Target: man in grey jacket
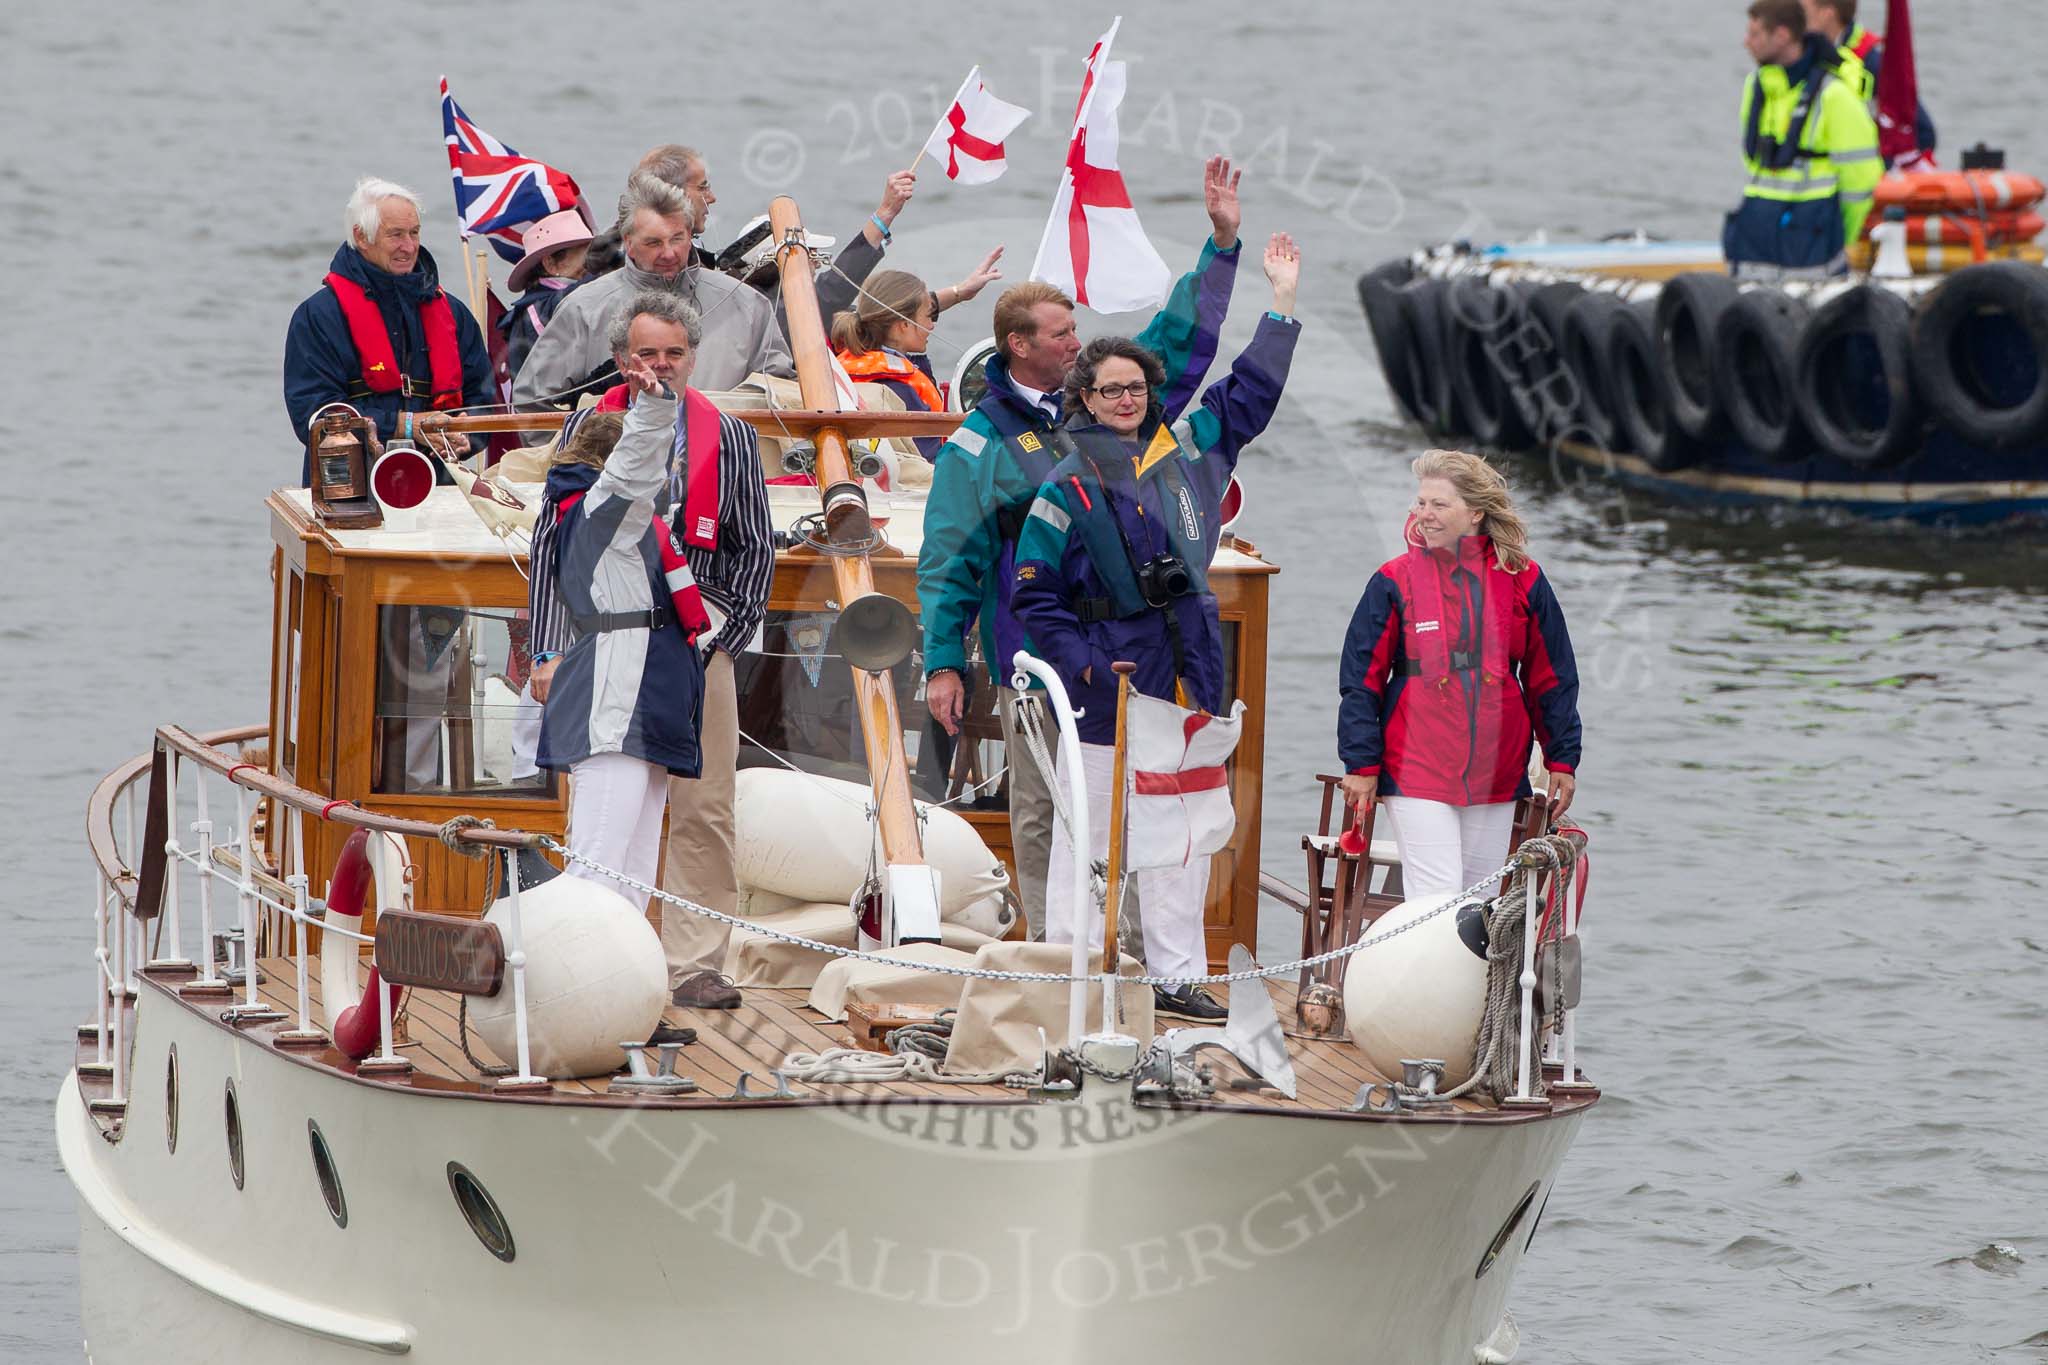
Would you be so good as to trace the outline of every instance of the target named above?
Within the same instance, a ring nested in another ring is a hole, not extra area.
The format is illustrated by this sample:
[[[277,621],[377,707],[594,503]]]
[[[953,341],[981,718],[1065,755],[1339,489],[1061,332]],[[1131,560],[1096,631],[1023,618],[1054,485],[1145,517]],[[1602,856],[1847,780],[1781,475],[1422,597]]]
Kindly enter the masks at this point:
[[[731,389],[756,370],[786,377],[794,373],[785,337],[779,301],[764,309],[767,297],[708,267],[709,259],[693,242],[704,232],[715,200],[702,159],[692,148],[666,144],[651,150],[640,161],[620,202],[620,229],[627,260],[622,269],[577,287],[564,300],[515,378],[513,399],[522,406],[575,400],[574,391],[609,365],[608,324],[626,299],[646,287],[680,292],[698,307],[705,329],[705,342],[698,352],[699,389]],[[853,305],[860,284],[882,259],[892,223],[913,192],[915,176],[901,170],[888,177],[879,206],[817,280],[820,310],[828,326],[835,312]],[[649,178],[676,191],[666,196],[645,184]],[[678,248],[675,238],[686,230],[689,239]],[[614,382],[607,374],[593,392]],[[685,218],[684,231],[667,220]]]
[[[699,387],[712,390],[732,388],[756,370],[784,376],[794,374],[792,358],[769,299],[735,279],[691,264],[699,213],[686,191],[638,170],[629,180],[620,222],[626,262],[620,269],[571,290],[534,344],[514,382],[514,402],[524,405],[547,400],[562,401],[611,360],[607,331],[614,316],[634,294],[647,290],[680,294],[695,307],[703,321],[703,339],[697,349]]]

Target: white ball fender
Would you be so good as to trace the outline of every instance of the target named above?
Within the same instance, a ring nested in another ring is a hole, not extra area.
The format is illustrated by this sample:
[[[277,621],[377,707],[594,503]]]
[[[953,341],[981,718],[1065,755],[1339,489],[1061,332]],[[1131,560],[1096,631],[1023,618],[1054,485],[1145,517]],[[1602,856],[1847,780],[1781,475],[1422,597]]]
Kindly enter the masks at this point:
[[[1383,1077],[1400,1079],[1402,1059],[1441,1059],[1445,1064],[1444,1087],[1460,1084],[1471,1075],[1486,993],[1487,965],[1459,933],[1460,917],[1480,912],[1479,903],[1439,915],[1416,928],[1396,933],[1441,906],[1455,893],[1439,893],[1407,901],[1384,914],[1365,935],[1366,946],[1350,958],[1344,985],[1346,1020],[1352,1039]]]
[[[520,917],[526,963],[525,992],[531,1060],[535,1073],[556,1079],[610,1074],[622,1061],[621,1041],[648,1038],[668,1001],[667,968],[658,935],[642,913],[611,888],[579,877],[560,875],[520,895]],[[469,1020],[480,1038],[506,1063],[517,1061],[512,975],[509,965],[497,994],[469,1000]],[[484,918],[499,928],[508,956],[513,948],[508,901],[500,897]]]
[[[739,885],[774,892],[804,903],[846,903],[866,877],[875,834],[866,813],[873,799],[866,785],[774,768],[749,768],[737,773],[735,798],[736,868]],[[940,916],[947,923],[964,922],[993,937],[1007,929],[1009,915],[1000,893],[1008,881],[1006,868],[966,819],[953,810],[919,803],[918,810],[926,816],[923,835],[925,862],[939,872]]]

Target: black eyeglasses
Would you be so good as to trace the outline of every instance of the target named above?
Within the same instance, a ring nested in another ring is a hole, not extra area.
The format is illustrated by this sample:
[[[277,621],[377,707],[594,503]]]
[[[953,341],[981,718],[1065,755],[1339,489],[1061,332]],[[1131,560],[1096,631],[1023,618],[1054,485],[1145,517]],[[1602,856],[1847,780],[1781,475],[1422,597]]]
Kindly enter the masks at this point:
[[[1117,401],[1128,395],[1139,398],[1145,397],[1149,390],[1149,384],[1143,380],[1124,384],[1111,384],[1091,388],[1090,391],[1110,401]]]

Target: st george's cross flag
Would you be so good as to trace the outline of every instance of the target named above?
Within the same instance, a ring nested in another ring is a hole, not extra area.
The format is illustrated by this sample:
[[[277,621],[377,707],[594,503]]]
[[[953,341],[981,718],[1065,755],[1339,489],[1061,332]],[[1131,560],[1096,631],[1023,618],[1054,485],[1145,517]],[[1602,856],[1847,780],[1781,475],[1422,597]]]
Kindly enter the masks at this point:
[[[1168,268],[1144,234],[1119,168],[1118,110],[1126,88],[1126,65],[1107,58],[1121,21],[1119,17],[1090,53],[1060,187],[1028,278],[1061,287],[1080,303],[1102,312],[1121,312],[1156,306],[1165,300],[1172,279]]]
[[[966,184],[984,184],[997,178],[1006,170],[1005,139],[1030,115],[1027,109],[999,100],[988,91],[977,66],[972,68],[920,153],[931,156],[942,165],[948,178]]]
[[[573,207],[582,207],[586,221],[591,217],[574,180],[564,172],[522,155],[478,128],[452,99],[445,76],[440,81],[442,119],[462,239],[483,235],[502,258],[516,264],[524,255],[523,238],[527,227],[552,214]]]
[[[1191,711],[1167,701],[1134,693],[1127,700],[1127,864],[1131,869],[1182,867],[1227,847],[1235,832],[1236,824],[1229,783],[1228,762],[1242,735],[1244,703],[1237,700],[1227,718]]]

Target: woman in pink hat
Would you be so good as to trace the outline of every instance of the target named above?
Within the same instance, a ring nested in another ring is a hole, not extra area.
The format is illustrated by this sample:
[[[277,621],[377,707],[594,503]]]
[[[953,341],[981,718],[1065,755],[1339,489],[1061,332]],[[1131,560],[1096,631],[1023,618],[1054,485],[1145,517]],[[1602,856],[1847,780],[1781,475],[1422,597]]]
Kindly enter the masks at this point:
[[[507,371],[515,376],[562,299],[581,279],[586,252],[593,235],[580,207],[572,207],[545,217],[533,225],[525,235],[526,254],[511,271],[508,287],[519,295],[498,324],[507,337]]]

